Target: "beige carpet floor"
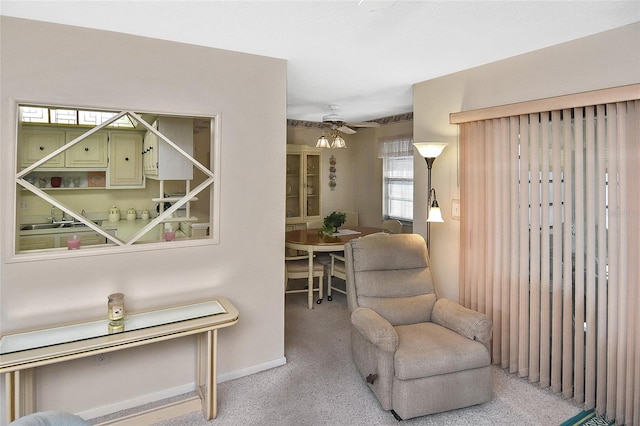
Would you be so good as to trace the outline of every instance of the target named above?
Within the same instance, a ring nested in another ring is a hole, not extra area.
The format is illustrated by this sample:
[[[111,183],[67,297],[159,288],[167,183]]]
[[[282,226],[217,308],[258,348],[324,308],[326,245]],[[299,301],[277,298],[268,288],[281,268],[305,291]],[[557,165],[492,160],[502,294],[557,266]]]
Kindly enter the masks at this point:
[[[325,300],[311,310],[307,310],[306,294],[291,294],[286,296],[285,352],[287,360],[286,365],[218,385],[218,417],[208,423],[198,411],[159,423],[160,426],[263,425],[408,425],[558,425],[581,411],[579,406],[525,380],[506,373],[498,367],[493,367],[494,397],[488,404],[398,422],[391,413],[382,410],[373,394],[358,374],[351,360],[348,315],[345,295],[335,294],[332,302]]]

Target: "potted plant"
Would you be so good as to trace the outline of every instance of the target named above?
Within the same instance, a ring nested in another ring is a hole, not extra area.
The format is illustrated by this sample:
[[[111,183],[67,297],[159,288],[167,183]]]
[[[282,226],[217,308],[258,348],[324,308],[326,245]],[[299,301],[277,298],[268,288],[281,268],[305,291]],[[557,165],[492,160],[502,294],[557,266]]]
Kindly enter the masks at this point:
[[[346,214],[341,212],[334,211],[323,219],[323,227],[321,230],[322,233],[326,235],[331,235],[337,232],[339,227],[343,225],[346,220]]]

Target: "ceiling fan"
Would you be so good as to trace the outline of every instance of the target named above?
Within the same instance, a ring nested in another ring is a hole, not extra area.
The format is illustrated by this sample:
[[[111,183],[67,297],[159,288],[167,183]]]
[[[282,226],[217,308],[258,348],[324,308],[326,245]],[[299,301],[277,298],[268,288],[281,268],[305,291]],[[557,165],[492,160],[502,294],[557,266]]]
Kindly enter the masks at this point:
[[[379,124],[375,122],[347,122],[342,116],[337,113],[338,106],[334,104],[330,104],[329,107],[331,109],[331,113],[327,115],[323,116],[322,122],[324,126],[322,127],[329,127],[333,130],[339,131],[345,134],[355,134],[356,130],[352,129],[352,127],[359,128],[366,128],[379,127]]]

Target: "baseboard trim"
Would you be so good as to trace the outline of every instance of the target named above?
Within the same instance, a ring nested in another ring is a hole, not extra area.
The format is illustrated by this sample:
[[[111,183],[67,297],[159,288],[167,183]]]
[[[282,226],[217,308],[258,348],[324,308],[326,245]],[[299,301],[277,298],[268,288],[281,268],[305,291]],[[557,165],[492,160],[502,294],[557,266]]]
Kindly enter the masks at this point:
[[[221,383],[254,374],[287,364],[286,363],[286,357],[282,357],[265,363],[255,365],[244,369],[235,370],[231,372],[223,374],[218,374],[218,383]]]
[[[195,382],[191,382],[186,384],[156,392],[150,393],[111,404],[93,408],[75,414],[85,419],[95,419],[100,417],[107,416],[122,411],[131,409],[155,402],[185,394],[191,393],[195,391]]]
[[[170,419],[202,409],[201,399],[197,396],[193,396],[184,400],[156,407],[133,414],[97,424],[96,426],[138,426],[143,424],[147,425]]]
[[[196,386],[195,381],[183,385],[151,393],[112,404],[94,408],[80,412],[76,414],[85,419],[94,419],[114,414],[118,412],[131,409],[167,399],[195,392]],[[157,416],[160,420],[171,418],[201,409],[201,404],[198,396],[194,396],[161,406],[152,408],[129,415],[125,415],[116,419],[100,423],[101,426],[112,425],[124,426],[129,425],[150,424]],[[218,383],[226,382],[281,366],[286,364],[286,356],[264,363],[218,375]]]

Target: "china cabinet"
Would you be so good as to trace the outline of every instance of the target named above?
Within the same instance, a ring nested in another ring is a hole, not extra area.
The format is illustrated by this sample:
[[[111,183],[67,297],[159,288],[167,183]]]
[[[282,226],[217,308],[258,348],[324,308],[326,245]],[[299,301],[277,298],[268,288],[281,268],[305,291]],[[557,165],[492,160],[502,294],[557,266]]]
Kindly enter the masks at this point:
[[[287,148],[286,171],[286,224],[290,226],[298,224],[303,224],[307,221],[321,219],[321,149],[302,145],[296,145],[288,144]]]

